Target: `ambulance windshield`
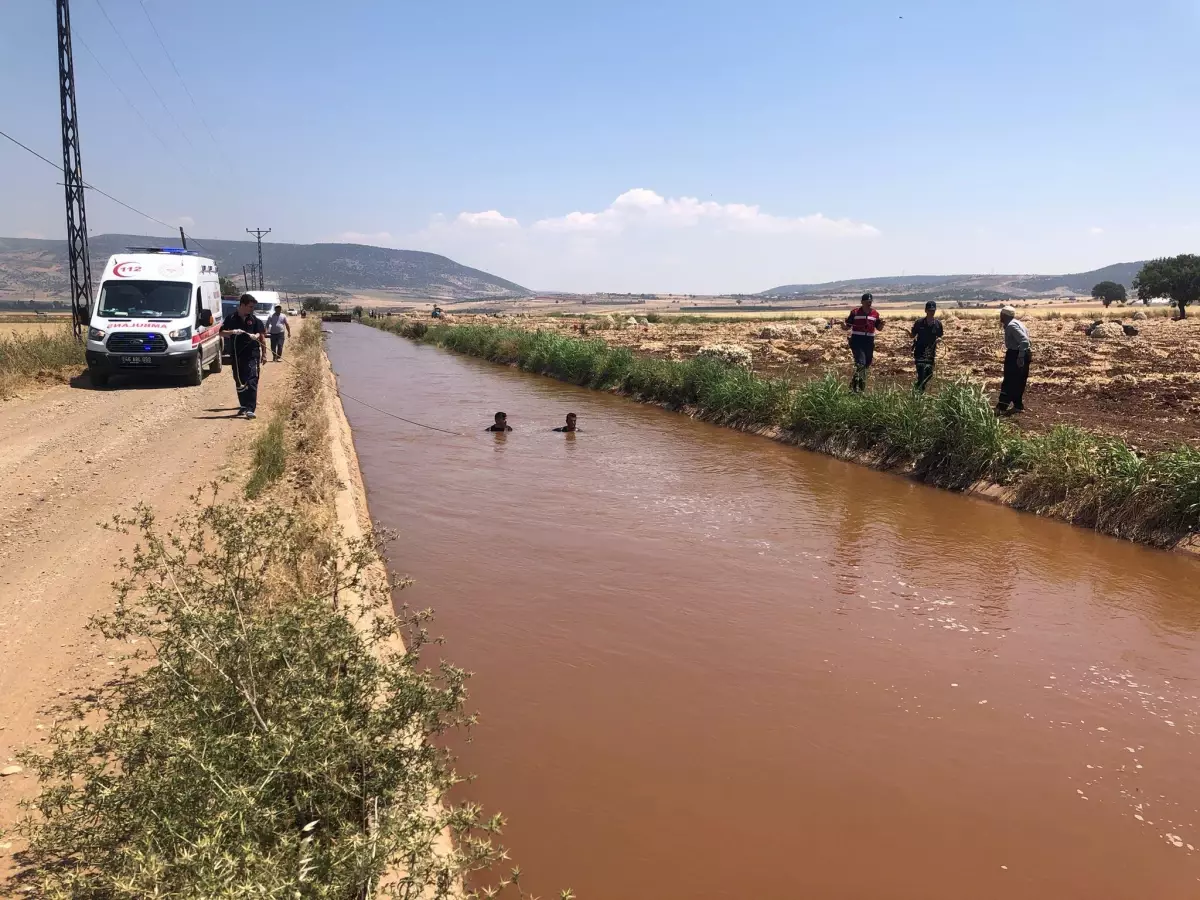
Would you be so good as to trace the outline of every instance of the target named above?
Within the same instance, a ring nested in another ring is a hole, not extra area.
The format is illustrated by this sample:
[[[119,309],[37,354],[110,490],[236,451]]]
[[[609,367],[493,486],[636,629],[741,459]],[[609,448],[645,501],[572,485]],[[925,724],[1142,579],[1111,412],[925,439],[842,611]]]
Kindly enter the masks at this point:
[[[103,282],[97,313],[102,318],[184,318],[188,313],[191,296],[191,285],[186,282],[132,280],[110,281]]]

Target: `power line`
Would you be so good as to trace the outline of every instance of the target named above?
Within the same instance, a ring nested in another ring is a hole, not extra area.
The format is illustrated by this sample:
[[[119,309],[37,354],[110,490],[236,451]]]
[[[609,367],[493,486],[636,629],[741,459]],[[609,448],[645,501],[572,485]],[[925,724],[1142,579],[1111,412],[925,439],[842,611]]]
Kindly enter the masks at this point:
[[[215,146],[223,153],[223,149],[221,145],[216,139],[204,118],[199,106],[182,75],[146,7],[144,0],[140,0],[139,5],[159,44],[167,58],[180,83],[196,111],[199,119],[205,130]]]
[[[136,208],[125,202],[85,181],[84,187],[97,193],[115,203],[149,220],[173,231],[176,227],[169,224]],[[22,149],[51,166],[61,174],[62,167],[0,129],[0,135]]]
[[[61,166],[57,163],[55,163],[41,154],[27,146],[11,136],[0,130],[0,135],[27,152],[50,165],[61,173]]]
[[[150,134],[159,142],[163,149],[170,153],[170,149],[162,138],[152,126],[141,112],[133,103],[101,61],[98,55],[93,52],[88,44],[84,41],[76,30],[72,29],[72,36],[74,40],[79,42],[93,59],[101,70],[113,85]]]
[[[121,33],[116,27],[100,0],[95,0],[96,4],[138,70],[172,122],[179,131],[190,148],[195,149],[186,132],[175,118],[167,105],[135,56]]]

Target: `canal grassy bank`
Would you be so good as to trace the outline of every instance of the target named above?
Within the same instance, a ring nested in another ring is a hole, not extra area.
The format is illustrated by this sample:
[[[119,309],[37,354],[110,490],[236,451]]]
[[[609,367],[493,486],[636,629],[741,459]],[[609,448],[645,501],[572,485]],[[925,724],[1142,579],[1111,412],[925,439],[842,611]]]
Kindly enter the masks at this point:
[[[197,494],[187,511],[168,522],[139,506],[112,524],[138,537],[138,549],[120,568],[111,610],[94,621],[95,640],[112,641],[111,681],[78,688],[54,713],[45,741],[19,758],[39,784],[5,890],[49,897],[161,895],[184,897],[281,896],[464,896],[463,879],[500,858],[492,840],[499,820],[485,820],[478,809],[440,802],[459,777],[441,738],[465,723],[466,673],[446,662],[431,668],[420,661],[430,613],[391,609],[393,590],[402,586],[385,571],[318,321],[312,321],[289,347],[289,365],[268,400],[271,408],[239,450],[248,462],[232,479]]]
[[[366,319],[363,323],[446,349],[677,410],[719,424],[757,432],[816,451],[902,473],[939,488],[980,493],[1011,506],[1126,539],[1166,548],[1188,546],[1200,528],[1200,450],[1189,446],[1141,455],[1122,441],[1063,425],[1039,435],[1023,433],[995,415],[980,386],[964,381],[947,382],[929,396],[890,386],[856,395],[832,375],[803,382],[765,377],[709,357],[675,360],[640,357],[628,349],[548,331],[533,331],[489,325],[445,325],[418,319]]]

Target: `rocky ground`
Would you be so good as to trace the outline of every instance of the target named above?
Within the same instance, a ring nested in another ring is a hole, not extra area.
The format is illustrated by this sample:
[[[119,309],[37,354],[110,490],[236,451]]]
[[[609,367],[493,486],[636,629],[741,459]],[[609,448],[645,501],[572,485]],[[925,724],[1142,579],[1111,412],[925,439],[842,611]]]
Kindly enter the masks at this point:
[[[1035,351],[1026,401],[1027,413],[1013,419],[1023,428],[1043,430],[1062,423],[1117,436],[1144,450],[1200,441],[1200,315],[1179,323],[1160,315],[1131,308],[1105,313],[1108,323],[1094,337],[1085,333],[1094,316],[1028,318],[1026,322]],[[852,366],[846,338],[837,321],[817,318],[775,322],[756,320],[625,325],[626,316],[614,317],[620,327],[597,331],[594,319],[522,316],[499,320],[506,324],[570,332],[586,321],[589,334],[642,355],[684,360],[711,344],[735,344],[748,350],[754,371],[806,380],[830,372],[849,378]],[[951,312],[942,316],[946,335],[939,351],[935,381],[962,377],[981,382],[994,393],[1002,377],[1003,335],[995,314],[968,316]],[[916,314],[908,310],[894,315],[883,309],[888,324],[878,339],[872,375],[874,383],[910,384],[914,377],[909,330]],[[1126,335],[1122,323],[1138,329],[1135,336]],[[458,316],[457,322],[474,321],[475,317]],[[498,320],[479,317],[478,321],[496,324]]]

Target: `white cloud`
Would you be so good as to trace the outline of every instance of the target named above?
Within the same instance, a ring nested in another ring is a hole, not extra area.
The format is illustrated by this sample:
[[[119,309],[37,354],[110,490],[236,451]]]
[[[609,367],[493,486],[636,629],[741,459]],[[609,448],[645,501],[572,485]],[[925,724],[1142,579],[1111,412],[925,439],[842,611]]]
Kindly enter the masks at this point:
[[[879,228],[847,219],[834,219],[818,213],[795,217],[779,216],[763,212],[759,206],[737,203],[724,204],[690,197],[665,198],[650,189],[636,188],[619,195],[608,208],[598,212],[573,212],[563,216],[543,219],[536,222],[533,228],[555,232],[619,232],[638,227],[665,229],[708,227],[717,230],[770,234],[794,234],[803,236],[849,238],[879,236]]]
[[[1100,235],[1104,233],[1104,229],[1100,227],[1097,226],[1089,228],[1088,232],[1091,235]]]
[[[496,210],[489,210],[481,212],[463,212],[458,215],[455,223],[472,228],[520,228],[518,219],[506,217]]]
[[[190,229],[195,225],[195,221],[193,217],[189,216],[176,217],[175,224],[177,227],[181,227],[185,229]]]
[[[876,226],[847,218],[832,218],[819,212],[793,216],[772,214],[753,204],[704,201],[694,197],[666,197],[648,188],[635,188],[620,194],[603,209],[574,211],[525,223],[496,209],[436,216],[416,234],[400,235],[390,245],[433,251],[536,289],[640,291],[670,291],[700,293],[759,290],[796,280],[804,272],[843,266],[859,270],[865,255],[877,252],[863,246],[882,247],[881,232]]]
[[[43,240],[47,237],[44,233],[32,231],[20,231],[17,235],[18,238],[36,240]]]

